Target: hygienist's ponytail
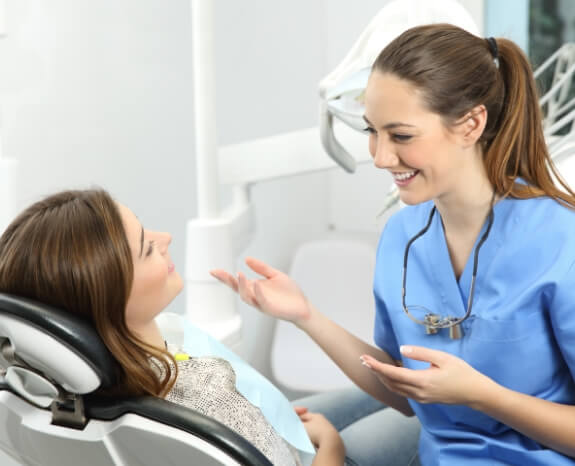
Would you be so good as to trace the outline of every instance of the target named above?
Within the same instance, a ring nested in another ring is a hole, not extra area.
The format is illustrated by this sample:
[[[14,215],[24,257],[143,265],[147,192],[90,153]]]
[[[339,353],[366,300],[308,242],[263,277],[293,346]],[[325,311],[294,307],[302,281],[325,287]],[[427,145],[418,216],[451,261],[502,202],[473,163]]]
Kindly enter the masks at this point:
[[[488,176],[499,194],[508,194],[516,198],[527,198],[548,195],[571,207],[575,207],[575,194],[559,174],[549,154],[543,132],[542,119],[538,93],[530,64],[526,56],[514,42],[506,39],[497,39],[499,53],[500,69],[505,98],[495,135],[485,154],[485,163]],[[566,191],[559,190],[553,180],[553,174]],[[514,183],[517,177],[523,178],[528,185]]]
[[[411,28],[392,41],[380,54],[373,65],[373,72],[390,73],[413,84],[421,91],[423,99],[429,110],[441,116],[447,128],[453,125],[476,106],[484,105],[487,111],[487,122],[479,143],[482,148],[487,175],[497,194],[519,198],[529,198],[547,195],[575,209],[575,194],[561,178],[549,155],[543,132],[542,119],[537,90],[531,67],[526,56],[516,44],[509,40],[501,38],[482,39],[456,26],[445,24],[432,24]],[[554,184],[553,175],[564,188],[564,192]],[[527,184],[516,183],[517,178],[522,178]]]

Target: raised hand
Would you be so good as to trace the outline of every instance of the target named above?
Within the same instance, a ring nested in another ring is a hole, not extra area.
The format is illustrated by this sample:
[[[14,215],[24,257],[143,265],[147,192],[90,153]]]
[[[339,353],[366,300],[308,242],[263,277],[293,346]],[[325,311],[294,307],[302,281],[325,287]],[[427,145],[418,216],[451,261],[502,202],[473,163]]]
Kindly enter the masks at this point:
[[[422,403],[462,404],[472,407],[481,400],[482,394],[486,392],[485,388],[489,385],[495,383],[491,379],[477,371],[461,359],[448,353],[417,346],[401,346],[401,352],[405,357],[430,363],[427,369],[416,370],[383,363],[368,355],[363,355],[361,359],[363,364],[371,370],[388,389],[398,394]]]
[[[310,312],[308,301],[297,284],[285,274],[254,258],[247,258],[246,263],[251,269],[264,278],[254,280],[250,280],[241,272],[235,277],[226,271],[219,269],[210,271],[211,275],[227,285],[237,293],[243,301],[259,309],[263,312],[280,319],[291,321],[295,323],[308,317]]]

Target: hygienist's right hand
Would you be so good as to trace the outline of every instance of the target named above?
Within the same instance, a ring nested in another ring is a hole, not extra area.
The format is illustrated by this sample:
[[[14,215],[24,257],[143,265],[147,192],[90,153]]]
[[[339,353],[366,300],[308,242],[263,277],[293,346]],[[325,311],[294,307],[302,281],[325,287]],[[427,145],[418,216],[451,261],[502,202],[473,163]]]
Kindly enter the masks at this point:
[[[247,258],[246,263],[252,270],[264,278],[253,280],[249,280],[243,273],[239,272],[237,278],[225,271],[220,269],[210,271],[211,275],[225,284],[238,293],[242,300],[267,314],[280,319],[290,321],[297,325],[307,319],[310,314],[310,306],[307,299],[297,284],[287,275],[254,258]]]

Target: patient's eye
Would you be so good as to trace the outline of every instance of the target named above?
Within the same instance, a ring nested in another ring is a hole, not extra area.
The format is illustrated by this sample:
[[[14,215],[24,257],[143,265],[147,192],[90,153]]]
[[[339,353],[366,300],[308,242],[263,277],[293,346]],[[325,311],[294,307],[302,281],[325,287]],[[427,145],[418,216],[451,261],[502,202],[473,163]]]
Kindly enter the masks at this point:
[[[154,246],[154,241],[150,241],[148,248],[146,252],[146,257],[150,256],[152,254]]]

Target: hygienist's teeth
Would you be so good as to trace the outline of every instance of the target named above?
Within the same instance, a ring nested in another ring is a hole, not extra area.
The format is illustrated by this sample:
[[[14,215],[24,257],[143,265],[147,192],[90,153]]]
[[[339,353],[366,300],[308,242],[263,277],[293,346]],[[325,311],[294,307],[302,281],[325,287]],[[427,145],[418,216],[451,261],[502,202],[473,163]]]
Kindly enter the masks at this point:
[[[394,173],[394,178],[400,181],[403,180],[407,179],[413,176],[415,176],[414,175],[416,171],[415,170],[411,172],[410,172],[395,174]]]

